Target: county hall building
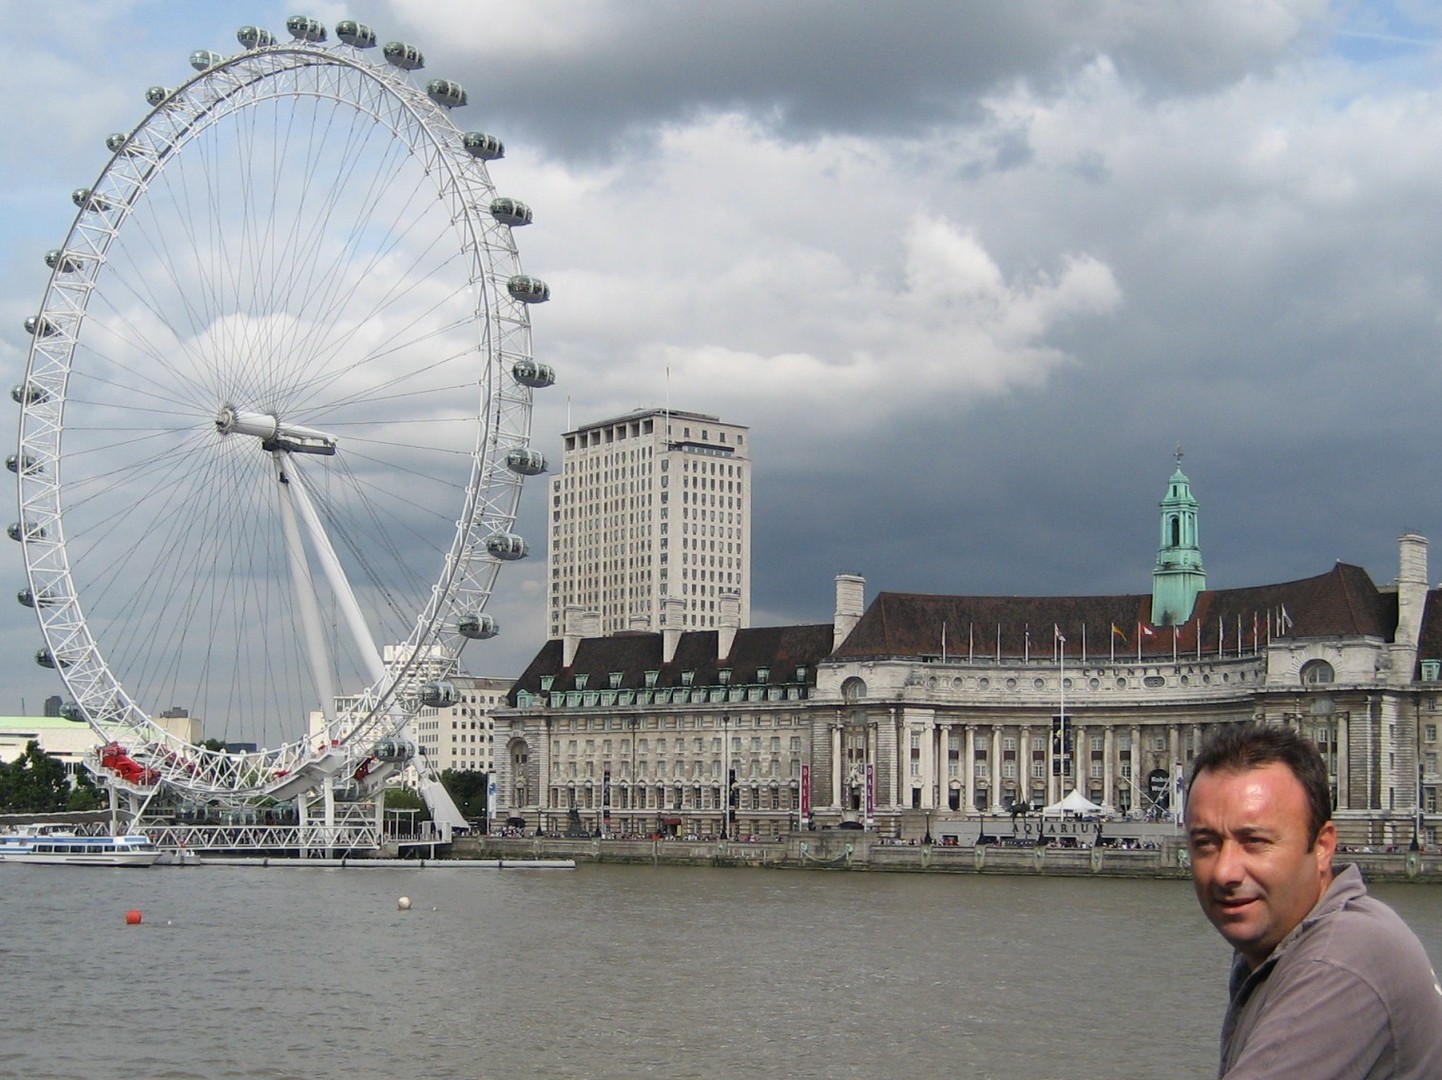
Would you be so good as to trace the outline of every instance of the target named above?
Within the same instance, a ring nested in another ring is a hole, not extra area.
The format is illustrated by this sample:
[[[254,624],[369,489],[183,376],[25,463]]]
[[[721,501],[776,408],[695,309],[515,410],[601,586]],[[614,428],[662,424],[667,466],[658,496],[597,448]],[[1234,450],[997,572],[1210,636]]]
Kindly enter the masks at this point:
[[[662,599],[659,627],[602,633],[596,612],[568,606],[562,634],[543,645],[496,714],[497,821],[544,831],[617,835],[774,836],[799,827],[862,827],[898,839],[921,838],[944,822],[1027,804],[1044,806],[1074,792],[1122,815],[1163,818],[1177,809],[1179,779],[1209,726],[1260,719],[1296,726],[1318,743],[1330,765],[1343,844],[1436,843],[1442,639],[1442,592],[1428,589],[1426,539],[1401,536],[1397,580],[1379,587],[1361,567],[1340,563],[1312,577],[1248,588],[1208,589],[1198,538],[1198,507],[1179,462],[1160,505],[1160,541],[1149,595],[997,597],[881,593],[868,604],[862,577],[840,575],[831,623],[761,628],[744,626],[736,595],[720,594],[716,629],[688,629],[683,598]]]

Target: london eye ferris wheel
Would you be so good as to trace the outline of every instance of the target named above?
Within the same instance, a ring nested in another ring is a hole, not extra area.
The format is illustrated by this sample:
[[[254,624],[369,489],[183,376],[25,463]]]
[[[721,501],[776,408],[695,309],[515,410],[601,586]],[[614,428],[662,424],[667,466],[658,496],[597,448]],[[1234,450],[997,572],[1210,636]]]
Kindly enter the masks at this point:
[[[337,779],[363,778],[377,757],[404,760],[407,734],[420,708],[449,704],[461,648],[498,630],[485,608],[501,565],[527,552],[513,528],[523,479],[547,467],[530,443],[532,392],[553,383],[554,371],[531,356],[529,306],[549,298],[546,283],[522,273],[512,232],[532,219],[525,203],[496,193],[487,168],[504,150],[494,135],[460,129],[451,116],[468,94],[448,79],[420,83],[421,51],[349,21],[336,24],[334,42],[314,19],[289,19],[289,42],[253,26],[239,30],[240,53],[195,52],[186,81],[146,92],[149,109],[134,129],[106,139],[110,155],[94,184],[72,193],[78,211],[62,245],[45,256],[51,274],[39,309],[26,323],[33,337],[18,401],[18,518],[9,531],[23,548],[28,582],[18,598],[36,612],[45,643],[36,661],[57,671],[70,692],[66,715],[86,722],[137,766],[128,782],[216,802],[288,796]],[[203,721],[206,732],[257,750],[206,751],[177,736],[161,714],[178,707]]]

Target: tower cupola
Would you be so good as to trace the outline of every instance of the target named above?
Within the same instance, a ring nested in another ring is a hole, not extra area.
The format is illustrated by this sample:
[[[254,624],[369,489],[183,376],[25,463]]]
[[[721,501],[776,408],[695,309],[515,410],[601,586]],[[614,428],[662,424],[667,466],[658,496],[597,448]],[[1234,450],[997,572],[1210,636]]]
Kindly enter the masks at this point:
[[[1181,625],[1190,619],[1197,596],[1207,587],[1199,544],[1197,503],[1191,492],[1189,480],[1180,467],[1182,452],[1179,446],[1175,452],[1176,468],[1168,482],[1167,492],[1160,504],[1161,536],[1153,578],[1152,624],[1156,626]]]

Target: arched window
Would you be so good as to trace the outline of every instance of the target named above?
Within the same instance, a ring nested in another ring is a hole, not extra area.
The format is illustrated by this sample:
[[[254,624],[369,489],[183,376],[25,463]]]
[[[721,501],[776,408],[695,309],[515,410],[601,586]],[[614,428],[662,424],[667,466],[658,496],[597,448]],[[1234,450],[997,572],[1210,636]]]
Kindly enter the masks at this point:
[[[843,683],[841,689],[843,700],[850,702],[859,701],[867,695],[867,685],[862,679],[853,676],[846,679]]]
[[[1300,680],[1305,685],[1329,684],[1334,682],[1335,676],[1334,670],[1331,664],[1324,660],[1314,659],[1304,664],[1300,670]]]

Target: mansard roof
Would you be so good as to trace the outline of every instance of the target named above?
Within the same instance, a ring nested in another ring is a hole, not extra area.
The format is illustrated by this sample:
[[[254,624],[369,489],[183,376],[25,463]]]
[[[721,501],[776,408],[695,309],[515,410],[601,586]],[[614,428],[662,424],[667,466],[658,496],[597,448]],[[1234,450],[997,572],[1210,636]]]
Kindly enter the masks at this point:
[[[749,628],[737,630],[728,657],[718,657],[718,630],[682,632],[672,662],[663,664],[663,635],[655,632],[628,632],[581,640],[571,666],[564,667],[564,640],[552,638],[540,650],[511,689],[509,697],[513,705],[517,691],[540,692],[541,677],[552,676],[552,691],[576,690],[577,676],[586,676],[587,689],[610,689],[612,672],[621,672],[620,689],[643,689],[647,671],[657,671],[656,687],[682,686],[682,672],[690,672],[693,686],[718,685],[720,669],[729,669],[732,684],[758,683],[757,670],[768,669],[770,683],[795,683],[797,668],[806,668],[806,683],[815,684],[815,665],[829,655],[833,642],[833,626],[829,624]]]
[[[1054,627],[1065,639],[1067,657],[1137,654],[1139,640],[1142,656],[1170,657],[1173,652],[1230,653],[1265,645],[1269,637],[1371,636],[1391,641],[1397,622],[1396,593],[1379,591],[1362,567],[1338,563],[1328,573],[1287,583],[1201,592],[1188,623],[1175,628],[1151,626],[1151,594],[1088,597],[954,596],[886,592],[879,594],[833,656],[837,660],[888,657],[1010,657],[1055,655]]]
[[[1418,662],[1414,677],[1420,677],[1420,661],[1426,659],[1442,659],[1442,590],[1429,590],[1425,603],[1421,630],[1419,635]]]

